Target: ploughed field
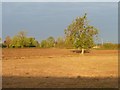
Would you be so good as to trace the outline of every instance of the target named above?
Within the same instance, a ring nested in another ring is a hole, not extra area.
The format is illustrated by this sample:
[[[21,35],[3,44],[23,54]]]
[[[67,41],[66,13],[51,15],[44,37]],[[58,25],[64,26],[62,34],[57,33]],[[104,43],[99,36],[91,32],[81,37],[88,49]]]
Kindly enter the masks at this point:
[[[87,88],[85,87],[92,88],[97,88],[101,87],[108,88],[117,88],[118,86],[118,51],[116,50],[91,50],[90,53],[85,53],[84,55],[80,55],[80,53],[76,53],[75,50],[69,49],[57,49],[55,48],[47,49],[27,48],[23,49],[2,49],[2,87],[5,88],[44,88],[42,87],[51,88],[53,87],[58,88],[62,88],[60,87],[67,88]]]

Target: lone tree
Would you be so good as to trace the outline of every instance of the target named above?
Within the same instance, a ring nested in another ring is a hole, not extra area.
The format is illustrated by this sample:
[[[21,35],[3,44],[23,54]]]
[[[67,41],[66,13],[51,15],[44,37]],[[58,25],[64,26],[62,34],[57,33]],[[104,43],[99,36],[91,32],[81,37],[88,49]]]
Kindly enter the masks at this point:
[[[87,16],[86,12],[85,15],[82,17],[78,17],[71,23],[73,24],[71,24],[66,28],[68,29],[65,29],[66,40],[72,43],[74,47],[82,50],[81,54],[84,54],[84,50],[87,49],[92,48],[94,44],[94,37],[97,36],[98,32],[97,28],[95,28],[95,27],[88,24]]]

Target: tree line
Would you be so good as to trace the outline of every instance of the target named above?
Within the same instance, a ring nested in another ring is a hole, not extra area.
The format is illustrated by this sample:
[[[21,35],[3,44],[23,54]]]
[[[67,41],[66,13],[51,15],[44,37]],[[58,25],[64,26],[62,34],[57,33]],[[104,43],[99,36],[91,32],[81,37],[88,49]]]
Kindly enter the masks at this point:
[[[65,35],[65,37],[60,37],[56,39],[58,40],[56,40],[51,36],[46,39],[41,41],[42,42],[38,42],[34,37],[27,37],[26,33],[23,31],[20,32],[12,38],[9,36],[6,37],[4,42],[2,43],[2,47],[11,48],[17,48],[30,47],[34,47],[49,48],[53,47],[64,48],[76,48],[82,50],[82,53],[84,53],[84,50],[92,48],[95,44],[95,38],[97,37],[98,33],[98,29],[93,26],[89,25],[87,18],[87,14],[85,13],[83,16],[79,17],[78,17],[74,20],[72,22],[64,31]]]
[[[99,49],[118,49],[120,46],[120,44],[105,43],[103,44],[95,44],[95,41],[97,37],[98,33],[98,29],[93,26],[89,25],[87,18],[87,14],[85,13],[83,16],[79,17],[78,17],[74,20],[72,22],[64,31],[65,35],[64,37],[58,37],[56,40],[55,38],[51,36],[46,39],[41,41],[42,42],[37,41],[34,37],[29,37],[26,35],[28,34],[23,31],[17,32],[19,33],[11,38],[10,36],[7,36],[2,44],[0,44],[3,48],[22,48],[26,47],[30,48],[31,47],[46,48],[50,48],[54,47],[59,48],[74,48],[78,49],[82,51],[81,53],[83,54],[85,49],[86,50],[87,50],[94,47],[96,45],[100,47]],[[2,41],[1,37],[0,40],[1,41]]]
[[[30,47],[28,48],[32,47],[45,48],[50,48],[54,47],[59,48],[71,48],[66,46],[68,45],[65,45],[65,41],[63,37],[58,37],[56,41],[55,38],[51,36],[46,39],[41,41],[42,42],[37,41],[34,37],[28,37],[24,31],[19,31],[21,32],[17,32],[19,33],[12,38],[9,36],[7,36],[2,44],[2,47],[5,48],[21,48]],[[71,47],[72,49],[72,46]]]

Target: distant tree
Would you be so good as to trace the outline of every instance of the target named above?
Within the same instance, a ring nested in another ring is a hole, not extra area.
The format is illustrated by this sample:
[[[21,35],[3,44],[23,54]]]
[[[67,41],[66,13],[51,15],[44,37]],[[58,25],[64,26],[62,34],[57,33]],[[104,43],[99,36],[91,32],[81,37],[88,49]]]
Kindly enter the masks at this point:
[[[66,46],[65,45],[64,38],[62,37],[58,37],[56,43],[56,47],[61,48],[65,48]]]
[[[44,48],[48,47],[48,44],[46,40],[42,40],[40,44],[41,49],[42,48]]]
[[[39,47],[39,43],[36,39],[35,41],[35,38],[31,37],[29,38],[27,37],[25,32],[23,31],[20,32],[16,35],[12,38],[14,39],[11,39],[8,35],[6,38],[3,45],[1,46],[5,47],[9,47],[7,48],[12,47],[17,48],[30,47]]]
[[[36,39],[34,43],[35,47],[40,47],[40,45],[38,41]]]
[[[77,17],[67,28],[66,30],[65,28],[66,41],[70,43],[76,48],[80,49],[83,51],[81,53],[83,54],[85,49],[88,49],[93,47],[94,43],[94,35],[95,37],[98,33],[98,31],[94,26],[88,25],[87,16],[86,12],[85,15],[82,17]]]
[[[22,48],[26,46],[26,38],[27,40],[26,33],[23,31],[19,32],[18,33],[18,34],[13,37],[12,41],[12,45],[10,46],[14,47],[17,47]]]
[[[31,37],[29,38],[27,38],[26,41],[26,46],[29,47],[39,47],[39,43],[36,39],[35,41],[35,38]]]
[[[17,47],[21,47],[20,40],[20,38],[18,36],[14,36],[12,40],[12,45],[13,49],[15,47],[19,48]]]
[[[73,36],[66,36],[65,43],[65,47],[68,48],[73,48],[74,46],[73,42],[75,42],[72,40],[75,40],[71,37]]]
[[[50,47],[54,47],[55,41],[55,39],[51,36],[49,37],[48,37],[46,41],[47,41],[47,46]]]
[[[17,36],[19,40],[20,46],[23,47],[24,47],[26,43],[26,37],[27,39],[26,34],[24,31],[20,31],[22,32],[19,32]]]
[[[4,43],[8,49],[10,46],[12,41],[10,37],[11,36],[7,36],[5,39]]]
[[[101,49],[110,49],[108,50],[113,49],[118,49],[119,48],[119,44],[107,43],[103,43],[103,45],[101,45]]]

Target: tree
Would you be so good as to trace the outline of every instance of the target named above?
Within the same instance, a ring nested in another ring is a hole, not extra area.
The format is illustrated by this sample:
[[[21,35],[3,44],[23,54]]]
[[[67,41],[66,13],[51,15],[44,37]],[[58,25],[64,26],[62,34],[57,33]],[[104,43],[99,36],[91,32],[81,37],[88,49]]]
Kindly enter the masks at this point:
[[[109,42],[110,43],[104,43],[102,46],[101,44],[101,49],[118,49],[118,44],[114,44]]]
[[[48,47],[54,47],[55,41],[53,37],[51,36],[49,37],[48,37],[46,41],[47,41]]]
[[[22,32],[19,32],[17,36],[19,40],[21,48],[22,47],[24,47],[26,43],[26,37],[27,39],[26,34],[24,31],[20,31]]]
[[[32,37],[28,38],[26,38],[26,45],[24,46],[29,47],[38,47],[39,45],[38,41],[34,40],[36,39]]]
[[[56,46],[55,45],[55,39],[51,36],[49,37],[45,40],[42,40],[40,44],[40,47],[44,48],[48,48]]]
[[[12,40],[12,47],[21,47],[20,40],[21,39],[17,36],[14,36]]]
[[[27,37],[25,32],[23,31],[20,32],[16,35],[12,38],[14,39],[11,39],[8,35],[6,38],[3,45],[1,46],[5,47],[9,47],[7,48],[11,47],[9,46],[14,47],[20,48],[27,47],[39,47],[39,43],[36,39],[35,41],[35,38],[31,37],[29,38]]]
[[[58,37],[56,43],[56,47],[61,48],[65,48],[65,43],[63,38],[62,37]]]
[[[26,38],[26,33],[23,31],[19,32],[18,34],[13,37],[12,42],[12,47],[23,47],[21,48],[25,47],[27,42],[26,43],[27,36]]]
[[[5,39],[4,43],[8,49],[10,46],[12,41],[10,37],[11,36],[7,36]]]
[[[48,43],[47,42],[46,40],[42,40],[40,44],[41,49],[42,48],[46,48]]]
[[[66,30],[65,28],[66,41],[71,43],[74,47],[82,50],[81,54],[82,53],[83,54],[85,49],[88,49],[93,47],[94,43],[94,37],[98,34],[98,30],[93,26],[89,25],[87,19],[87,14],[85,13],[86,14],[82,17],[78,17],[71,23],[73,24],[70,24],[67,28]]]

